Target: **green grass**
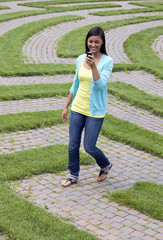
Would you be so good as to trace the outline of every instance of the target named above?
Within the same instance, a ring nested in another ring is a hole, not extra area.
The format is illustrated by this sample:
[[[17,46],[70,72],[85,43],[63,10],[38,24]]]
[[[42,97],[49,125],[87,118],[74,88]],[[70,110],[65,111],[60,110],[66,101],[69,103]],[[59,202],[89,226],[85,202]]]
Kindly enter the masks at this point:
[[[36,84],[22,85],[4,86],[0,86],[0,100],[17,100],[27,98],[31,99],[34,98],[53,97],[60,97],[67,96],[71,87],[72,83],[68,83],[62,84],[57,83],[55,84]]]
[[[163,98],[160,97],[155,95],[149,94],[145,92],[142,90],[137,89],[137,88],[130,84],[126,84],[122,82],[114,82],[112,83],[108,83],[108,92],[115,96],[116,96],[116,98],[124,101],[132,105],[136,106],[140,108],[145,109],[155,114],[157,114],[161,116],[163,116]]]
[[[31,177],[32,175],[36,175],[44,173],[54,173],[56,174],[67,169],[68,163],[68,147],[67,145],[57,144],[58,145],[49,146],[41,148],[31,149],[17,152],[9,154],[6,154],[0,155],[0,181],[5,181],[22,179],[26,177]],[[82,165],[94,164],[95,163],[94,159],[89,156],[88,154],[81,152],[80,153],[80,160]]]
[[[132,35],[125,41],[124,46],[125,51],[130,59],[132,60],[132,62],[137,64],[141,67],[142,67],[147,71],[157,76],[158,77],[163,79],[163,62],[157,55],[153,50],[151,46],[155,39],[161,35],[162,35],[163,30],[163,26],[159,26],[159,27],[152,28],[145,30],[141,31],[138,33]]]
[[[135,148],[160,157],[163,157],[163,136],[156,133],[148,130],[133,123],[123,120],[121,120],[111,115],[107,114],[106,114],[103,126],[102,127],[101,133],[109,139],[115,140],[131,146]]]
[[[136,8],[127,10],[127,9],[114,10],[104,11],[100,11],[92,13],[88,13],[91,15],[103,16],[118,15],[127,14],[144,13],[148,13],[152,12],[163,11],[163,3],[161,2],[131,2],[130,4],[141,6],[145,7],[143,8]]]
[[[28,112],[14,114],[0,115],[0,133],[4,133],[17,131],[34,129],[48,127],[46,126],[51,126],[55,125],[62,124],[62,118],[61,120],[62,110],[58,110],[52,111],[53,110],[50,111]]]
[[[17,19],[25,17],[37,15],[49,13],[47,11],[39,10],[32,10],[30,11],[24,11],[9,13],[5,14],[1,14],[0,17],[0,22],[4,22],[9,21],[15,19]]]
[[[101,132],[104,135],[109,139],[115,140],[131,146],[137,149],[142,150],[146,152],[156,156],[163,157],[163,136],[132,123],[117,118],[111,115],[106,114],[103,126]],[[54,111],[46,111],[38,112],[22,113],[2,115],[0,117],[0,132],[3,133],[24,130],[28,130],[33,129],[42,128],[59,124],[62,124],[61,116],[62,110],[58,110]]]
[[[158,183],[142,182],[138,182],[134,184],[134,186],[128,189],[124,190],[120,190],[114,191],[107,195],[106,195],[111,201],[115,201],[121,205],[125,205],[135,209],[151,217],[159,220],[163,220],[163,185],[157,184]]]
[[[72,83],[66,83],[64,84],[36,84],[24,85],[4,86],[0,86],[0,100],[4,101],[7,100],[18,100],[26,98],[31,99],[49,97],[60,97],[67,96]],[[120,99],[127,102],[132,105],[136,106],[149,111],[153,113],[158,115],[163,116],[163,100],[161,97],[153,95],[147,93],[142,90],[140,90],[133,86],[129,84],[127,84],[120,82],[109,82],[108,85],[108,92],[115,96],[118,99]]]
[[[96,4],[80,5],[68,6],[64,7],[60,7],[50,6],[45,8],[48,10],[54,12],[65,12],[69,11],[84,10],[90,9],[103,8],[114,7],[118,7],[122,6],[120,5],[109,3],[104,4],[106,3],[102,4]]]
[[[10,9],[10,8],[6,6],[1,6],[0,4],[0,10],[9,9]]]
[[[41,208],[38,207],[25,199],[18,196],[13,192],[4,184],[0,184],[0,193],[1,191],[0,198],[0,231],[6,233],[11,239],[35,240],[33,239],[45,240],[43,239],[50,240],[58,239],[63,240],[73,240],[78,239],[93,240],[98,239],[92,235],[87,232],[77,229],[74,225],[68,223],[60,218],[55,216]]]

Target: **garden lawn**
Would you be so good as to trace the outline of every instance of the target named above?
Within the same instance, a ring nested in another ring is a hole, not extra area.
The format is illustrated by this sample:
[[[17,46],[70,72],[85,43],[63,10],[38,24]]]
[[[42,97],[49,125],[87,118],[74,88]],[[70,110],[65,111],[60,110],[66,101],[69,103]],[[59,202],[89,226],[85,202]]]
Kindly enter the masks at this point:
[[[111,201],[115,201],[121,205],[125,205],[135,209],[151,217],[162,221],[163,219],[163,185],[155,183],[147,182],[137,182],[131,188],[124,190],[119,190],[111,192],[107,195],[104,197],[108,197]]]
[[[54,173],[56,174],[67,169],[68,163],[68,146],[66,145],[56,144],[57,145],[42,147],[44,148],[39,148],[26,150],[13,153],[0,155],[0,181],[6,181],[13,180],[22,179],[26,177],[30,177],[32,175],[36,175],[44,173]],[[81,152],[80,153],[80,160],[82,165],[94,164],[95,163],[94,159],[89,156],[88,154]]]
[[[151,46],[155,39],[161,35],[162,35],[163,31],[163,26],[159,26],[159,27],[152,28],[141,31],[137,33],[133,34],[125,41],[124,46],[125,51],[133,63],[135,63],[142,68],[147,71],[155,75],[159,78],[163,79],[163,61],[157,55],[153,50]]]

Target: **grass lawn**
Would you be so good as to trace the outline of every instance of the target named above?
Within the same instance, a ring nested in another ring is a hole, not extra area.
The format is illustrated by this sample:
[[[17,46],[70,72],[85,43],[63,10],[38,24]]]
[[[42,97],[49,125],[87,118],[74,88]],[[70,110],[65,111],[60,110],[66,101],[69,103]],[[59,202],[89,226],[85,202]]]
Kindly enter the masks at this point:
[[[132,62],[137,64],[145,70],[155,75],[159,78],[163,79],[163,62],[157,55],[153,50],[151,46],[155,39],[161,35],[162,35],[163,31],[163,26],[158,26],[160,27],[150,28],[131,35],[125,42],[124,45],[124,49],[128,56],[132,61]]]
[[[163,185],[157,184],[158,183],[144,182],[137,182],[131,188],[124,190],[119,190],[111,192],[107,195],[105,196],[108,197],[111,201],[115,201],[120,205],[125,205],[135,209],[151,217],[162,221],[163,219]]]
[[[26,150],[13,153],[0,155],[0,166],[1,170],[0,175],[0,181],[5,181],[21,179],[32,176],[32,175],[36,175],[44,173],[56,173],[56,174],[62,171],[67,169],[68,163],[68,146],[59,144],[56,145],[43,147],[44,148],[39,148]],[[93,158],[91,158],[88,154],[81,152],[80,153],[80,160],[82,165],[94,164],[95,162]]]
[[[62,110],[58,110],[52,111],[54,110],[50,111],[45,111],[27,112],[14,114],[0,115],[0,132],[2,133],[18,131],[24,130],[28,130],[33,129],[42,128],[55,125],[62,124],[61,113],[62,115]]]
[[[29,11],[25,11],[15,12],[3,14],[0,15],[0,22],[4,22],[9,21],[15,19],[26,17],[31,16],[43,14],[46,14],[47,12],[48,11],[40,10],[31,10]],[[16,0],[12,0],[14,1]]]
[[[10,8],[6,6],[1,6],[0,4],[0,10],[9,9],[10,9]]]
[[[72,83],[68,83],[62,84],[57,83],[55,84],[36,84],[22,85],[4,86],[0,86],[0,100],[4,101],[5,100],[16,100],[23,99],[27,98],[32,99],[48,97],[61,97],[66,96],[67,98]]]
[[[34,2],[24,3],[20,3],[19,5],[31,7],[40,8],[44,8],[48,9],[49,8],[50,10],[51,6],[53,10],[53,5],[57,5],[57,4],[59,5],[72,3],[70,4],[74,3],[75,6],[75,4],[84,3],[89,3],[87,2],[91,3],[98,2],[104,3],[102,2],[109,2],[106,0],[88,0],[90,1],[86,0],[57,0],[53,1],[46,1]],[[106,3],[109,7],[120,6],[121,6],[121,5],[109,3],[110,4]],[[67,5],[68,9],[72,7],[73,6],[68,6]],[[94,6],[94,4],[89,5],[92,6]],[[102,3],[101,6],[103,5]],[[82,5],[85,6],[87,5]],[[59,6],[58,8],[60,8]]]

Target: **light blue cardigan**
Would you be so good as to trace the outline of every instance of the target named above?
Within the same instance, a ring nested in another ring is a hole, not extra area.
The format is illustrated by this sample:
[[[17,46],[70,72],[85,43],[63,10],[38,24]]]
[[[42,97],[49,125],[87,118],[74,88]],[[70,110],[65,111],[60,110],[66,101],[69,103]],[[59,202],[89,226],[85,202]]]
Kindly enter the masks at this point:
[[[112,58],[104,54],[103,54],[97,67],[98,71],[100,75],[100,79],[98,81],[94,82],[93,77],[93,75],[91,80],[90,95],[90,111],[91,115],[103,115],[106,113],[107,99],[107,82],[109,78],[112,71],[113,66],[113,62]],[[73,93],[73,99],[75,98],[79,85],[78,71],[86,56],[86,54],[85,54],[78,56],[76,63],[76,71],[74,79],[70,92]]]

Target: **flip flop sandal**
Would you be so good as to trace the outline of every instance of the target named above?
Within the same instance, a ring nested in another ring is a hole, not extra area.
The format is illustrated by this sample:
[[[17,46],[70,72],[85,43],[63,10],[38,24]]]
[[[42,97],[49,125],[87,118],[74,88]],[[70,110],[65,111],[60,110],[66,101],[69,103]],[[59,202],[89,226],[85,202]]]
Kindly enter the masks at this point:
[[[109,172],[112,167],[112,163],[109,168],[106,170],[105,171],[101,170],[98,177],[101,177],[99,176],[104,175],[104,179],[98,180],[98,179],[96,180],[100,182],[105,180]]]
[[[75,183],[77,183],[77,180],[74,180],[70,178],[68,178],[68,179],[61,183],[62,188],[63,187],[67,187]]]

